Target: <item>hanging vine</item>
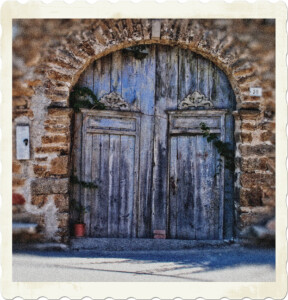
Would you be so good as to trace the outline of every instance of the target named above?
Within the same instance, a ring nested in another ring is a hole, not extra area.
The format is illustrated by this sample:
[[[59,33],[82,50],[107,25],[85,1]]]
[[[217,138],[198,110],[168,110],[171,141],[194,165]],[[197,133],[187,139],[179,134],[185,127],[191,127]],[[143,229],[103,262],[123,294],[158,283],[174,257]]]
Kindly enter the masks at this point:
[[[83,187],[85,188],[92,189],[97,189],[98,187],[97,185],[92,182],[88,182],[79,180],[77,176],[73,175],[72,176],[71,174],[70,179],[71,184],[78,184]]]
[[[231,171],[235,170],[234,154],[231,143],[223,142],[218,138],[217,134],[213,133],[210,132],[210,128],[204,122],[200,122],[200,127],[202,131],[203,136],[206,137],[207,141],[209,142],[213,142],[214,146],[216,147],[217,151],[224,159],[224,164],[225,168]]]
[[[72,89],[69,100],[71,107],[76,111],[74,112],[79,112],[80,108],[97,109],[101,110],[105,109],[105,105],[99,101],[93,91],[87,87],[82,87],[76,86]]]

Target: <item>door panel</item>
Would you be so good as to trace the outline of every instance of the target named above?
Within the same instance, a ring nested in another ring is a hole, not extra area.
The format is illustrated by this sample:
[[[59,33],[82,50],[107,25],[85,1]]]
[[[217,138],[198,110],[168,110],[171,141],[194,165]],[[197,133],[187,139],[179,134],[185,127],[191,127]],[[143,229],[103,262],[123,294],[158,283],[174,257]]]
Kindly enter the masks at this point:
[[[98,189],[93,189],[83,188],[84,202],[86,206],[90,205],[89,211],[85,216],[85,222],[90,236],[101,237],[130,237],[135,236],[135,230],[133,230],[136,208],[135,196],[137,193],[137,184],[138,162],[139,150],[137,144],[139,141],[139,118],[133,113],[122,113],[115,112],[82,110],[84,122],[83,139],[83,167],[83,175],[82,180],[98,184]],[[115,134],[115,127],[118,129],[117,134]]]
[[[221,239],[223,235],[223,193],[221,189],[224,174],[223,163],[214,145],[210,142],[198,132],[201,122],[209,117],[209,111],[205,111],[205,116],[202,112],[202,121],[195,112],[171,112],[169,115],[170,124],[169,128],[170,136],[169,189],[169,230],[171,238],[186,239],[197,239],[201,240]],[[213,130],[219,134],[218,139],[225,140],[225,133],[221,128],[221,124],[225,117],[225,111],[210,111],[210,120],[217,120],[212,124],[220,124]],[[189,132],[185,126],[179,126],[184,118],[184,125],[190,118],[191,124],[195,124],[194,119],[196,115],[199,122],[198,127],[192,126]]]

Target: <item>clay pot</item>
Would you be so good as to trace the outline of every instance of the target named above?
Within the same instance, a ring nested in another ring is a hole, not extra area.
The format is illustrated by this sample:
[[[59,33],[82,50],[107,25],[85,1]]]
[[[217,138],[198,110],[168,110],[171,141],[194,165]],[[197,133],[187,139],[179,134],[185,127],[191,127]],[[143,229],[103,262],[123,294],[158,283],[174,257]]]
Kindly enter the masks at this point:
[[[81,223],[83,224],[74,224],[74,233],[75,237],[83,237],[85,234],[85,224]]]

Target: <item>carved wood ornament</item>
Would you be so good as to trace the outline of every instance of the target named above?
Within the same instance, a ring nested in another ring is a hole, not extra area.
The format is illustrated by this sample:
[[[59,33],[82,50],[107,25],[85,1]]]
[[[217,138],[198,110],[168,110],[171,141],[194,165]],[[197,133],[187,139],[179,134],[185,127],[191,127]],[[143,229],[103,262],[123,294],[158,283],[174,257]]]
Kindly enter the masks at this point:
[[[131,109],[130,105],[126,102],[125,101],[119,94],[115,92],[111,92],[110,94],[107,94],[103,96],[100,100],[100,102],[104,104],[108,109],[115,110],[127,111],[131,110]]]
[[[191,94],[190,94],[181,101],[178,106],[179,109],[187,109],[191,107],[203,107],[207,106],[212,107],[214,106],[212,102],[202,94],[200,92],[196,91]]]

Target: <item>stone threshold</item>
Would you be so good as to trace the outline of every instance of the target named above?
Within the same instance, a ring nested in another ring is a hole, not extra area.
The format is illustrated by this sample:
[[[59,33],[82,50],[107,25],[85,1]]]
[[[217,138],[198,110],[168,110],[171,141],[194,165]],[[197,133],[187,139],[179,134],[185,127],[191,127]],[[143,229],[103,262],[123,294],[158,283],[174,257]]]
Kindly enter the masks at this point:
[[[231,240],[187,240],[165,239],[158,239],[136,238],[90,238],[85,237],[81,238],[72,238],[70,241],[70,250],[85,250],[108,251],[117,251],[154,250],[184,250],[188,249],[201,248],[223,246],[232,244],[235,241]]]

